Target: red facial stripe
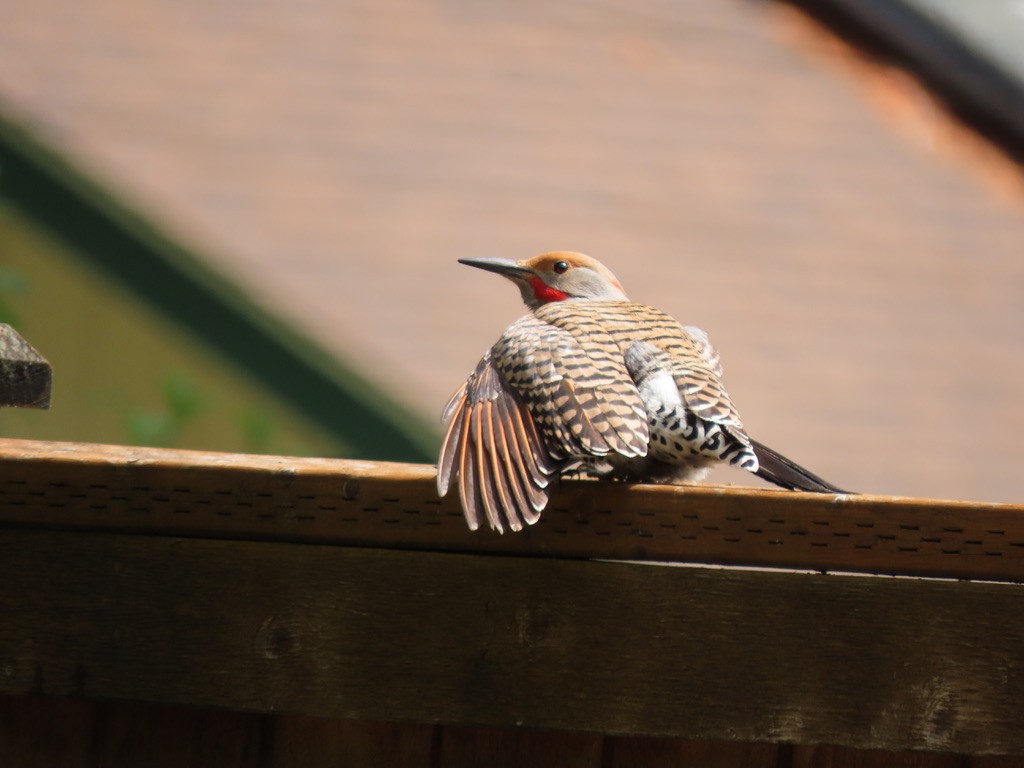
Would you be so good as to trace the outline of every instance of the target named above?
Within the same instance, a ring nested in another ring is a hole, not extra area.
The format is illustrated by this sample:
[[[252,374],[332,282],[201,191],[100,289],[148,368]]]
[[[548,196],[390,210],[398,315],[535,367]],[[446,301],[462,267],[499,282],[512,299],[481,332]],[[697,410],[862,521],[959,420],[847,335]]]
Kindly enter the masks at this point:
[[[537,276],[530,278],[530,283],[533,290],[538,301],[545,303],[564,300],[570,298],[569,294],[561,291],[550,286]]]

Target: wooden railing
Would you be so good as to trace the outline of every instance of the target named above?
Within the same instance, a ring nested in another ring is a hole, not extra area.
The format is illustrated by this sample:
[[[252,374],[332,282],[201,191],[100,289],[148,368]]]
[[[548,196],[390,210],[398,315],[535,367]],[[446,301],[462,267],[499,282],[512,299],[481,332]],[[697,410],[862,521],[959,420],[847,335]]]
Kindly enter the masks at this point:
[[[421,765],[480,765],[478,745],[498,738],[533,739],[548,756],[573,753],[577,762],[530,760],[535,765],[637,765],[636,750],[668,748],[672,755],[746,755],[737,765],[794,766],[835,750],[925,750],[917,764],[987,763],[981,755],[1024,755],[1024,508],[1012,506],[854,496],[838,497],[726,487],[654,487],[567,480],[538,525],[517,536],[467,531],[455,502],[436,498],[433,467],[0,440],[0,690],[11,722],[32,722],[36,712],[115,700],[159,707],[183,705],[244,713],[274,713],[276,728],[328,728],[340,749],[363,743],[355,733],[404,733]],[[441,759],[443,744],[470,759]],[[394,749],[394,739],[381,737],[379,749]]]

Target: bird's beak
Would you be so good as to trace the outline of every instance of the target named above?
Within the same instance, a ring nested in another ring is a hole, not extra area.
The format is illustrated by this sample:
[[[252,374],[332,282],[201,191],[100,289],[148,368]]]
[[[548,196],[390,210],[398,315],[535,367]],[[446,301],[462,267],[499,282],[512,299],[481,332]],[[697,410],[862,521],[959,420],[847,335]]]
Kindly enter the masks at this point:
[[[493,272],[514,280],[525,280],[534,276],[534,272],[530,269],[521,265],[516,261],[508,259],[486,258],[476,259],[458,259],[459,263]]]

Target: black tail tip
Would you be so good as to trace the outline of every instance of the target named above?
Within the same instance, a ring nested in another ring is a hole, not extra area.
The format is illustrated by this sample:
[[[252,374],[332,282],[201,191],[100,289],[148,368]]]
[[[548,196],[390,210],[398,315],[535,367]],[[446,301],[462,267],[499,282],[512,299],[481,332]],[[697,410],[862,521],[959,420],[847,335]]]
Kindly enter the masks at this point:
[[[750,441],[760,466],[756,474],[763,479],[786,489],[806,492],[856,495],[832,484],[784,456],[756,441]]]

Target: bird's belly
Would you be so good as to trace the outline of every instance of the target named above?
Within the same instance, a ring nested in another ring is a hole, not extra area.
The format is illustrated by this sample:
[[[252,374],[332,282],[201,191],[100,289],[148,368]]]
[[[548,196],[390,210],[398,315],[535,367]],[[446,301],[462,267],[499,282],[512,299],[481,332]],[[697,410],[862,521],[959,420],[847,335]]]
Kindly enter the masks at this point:
[[[612,455],[599,459],[585,462],[582,470],[591,477],[632,482],[668,483],[677,482],[698,482],[706,477],[715,462],[711,459],[701,456],[685,457],[681,460],[668,462],[656,458],[650,455],[643,457],[626,457]]]

